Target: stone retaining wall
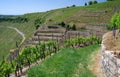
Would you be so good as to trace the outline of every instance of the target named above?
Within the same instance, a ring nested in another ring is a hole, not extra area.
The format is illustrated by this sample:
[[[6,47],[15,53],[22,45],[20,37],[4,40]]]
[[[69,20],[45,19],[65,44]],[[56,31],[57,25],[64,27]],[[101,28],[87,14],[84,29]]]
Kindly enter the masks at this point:
[[[104,42],[106,39],[105,40],[106,37],[105,36],[109,33],[106,33],[103,37],[102,46],[101,44],[102,48],[101,53],[101,58],[102,70],[105,77],[120,77],[120,59],[116,57],[115,56],[115,52],[113,51],[106,50],[106,45],[105,47]]]

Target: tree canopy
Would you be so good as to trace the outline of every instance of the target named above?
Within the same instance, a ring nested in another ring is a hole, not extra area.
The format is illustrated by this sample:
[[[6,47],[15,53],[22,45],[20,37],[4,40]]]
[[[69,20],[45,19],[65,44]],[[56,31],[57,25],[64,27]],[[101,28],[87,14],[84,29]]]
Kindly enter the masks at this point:
[[[98,0],[93,0],[95,1],[89,1],[88,4],[91,5],[99,3],[96,1]]]

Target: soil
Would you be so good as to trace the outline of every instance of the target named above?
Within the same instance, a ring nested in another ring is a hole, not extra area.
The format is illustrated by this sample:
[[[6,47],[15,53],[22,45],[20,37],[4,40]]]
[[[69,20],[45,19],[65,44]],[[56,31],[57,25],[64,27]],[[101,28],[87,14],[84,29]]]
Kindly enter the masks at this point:
[[[100,60],[100,50],[96,51],[98,52],[93,53],[92,57],[91,55],[92,64],[89,66],[88,66],[91,71],[98,77],[104,77],[102,73],[101,65]]]
[[[120,44],[120,34],[118,30],[117,29],[116,34],[114,38],[113,33],[112,31],[105,34],[104,39],[104,45],[106,46],[106,50],[115,51],[116,52],[120,52],[120,46],[119,48]]]

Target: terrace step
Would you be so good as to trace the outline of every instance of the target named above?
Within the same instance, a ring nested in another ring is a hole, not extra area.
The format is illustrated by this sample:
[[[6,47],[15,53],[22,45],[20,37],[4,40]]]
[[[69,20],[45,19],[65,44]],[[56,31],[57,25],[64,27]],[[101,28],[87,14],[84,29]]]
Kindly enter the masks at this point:
[[[37,41],[41,40],[39,41],[43,40],[47,41],[51,40],[55,40],[64,39],[61,37],[51,37],[43,36],[37,37],[39,36],[34,36],[32,39],[32,41]]]
[[[37,33],[36,36],[40,36],[53,37],[61,37],[65,34],[63,33]]]
[[[45,29],[41,30],[37,30],[35,33],[35,34],[40,33],[63,33],[67,30],[63,29]]]

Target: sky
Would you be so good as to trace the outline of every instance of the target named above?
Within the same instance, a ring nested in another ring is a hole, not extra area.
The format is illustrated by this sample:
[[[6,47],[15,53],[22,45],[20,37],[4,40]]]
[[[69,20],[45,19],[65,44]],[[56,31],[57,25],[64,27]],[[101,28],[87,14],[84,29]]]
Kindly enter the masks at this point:
[[[53,9],[62,8],[64,7],[73,5],[73,4],[78,6],[82,6],[86,3],[84,2],[88,2],[90,0],[1,0],[0,3],[0,14],[5,15],[19,15],[28,13],[37,12],[43,12],[48,11]],[[105,0],[96,0],[99,2],[103,2],[107,0]]]

